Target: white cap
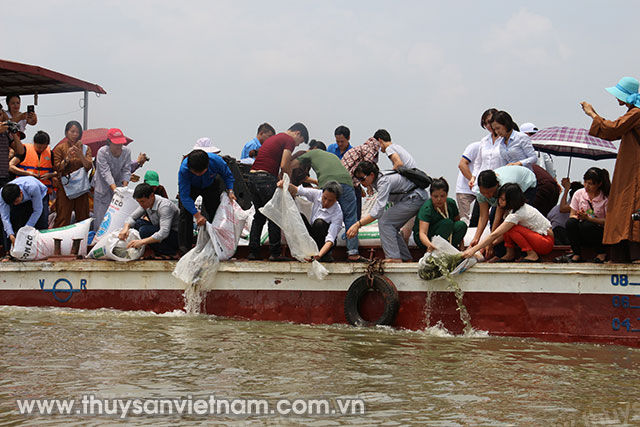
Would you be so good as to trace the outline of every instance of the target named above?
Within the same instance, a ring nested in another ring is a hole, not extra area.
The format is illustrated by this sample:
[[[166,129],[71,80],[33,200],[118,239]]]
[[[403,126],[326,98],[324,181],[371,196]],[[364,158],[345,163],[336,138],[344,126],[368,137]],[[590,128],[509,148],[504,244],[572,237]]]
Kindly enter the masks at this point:
[[[532,123],[528,122],[521,125],[520,126],[520,132],[525,133],[537,133],[539,129]]]
[[[209,153],[219,154],[222,150],[212,145],[212,142],[210,138],[206,137],[201,137],[203,138],[198,139],[195,145],[194,144],[193,150],[199,149]]]

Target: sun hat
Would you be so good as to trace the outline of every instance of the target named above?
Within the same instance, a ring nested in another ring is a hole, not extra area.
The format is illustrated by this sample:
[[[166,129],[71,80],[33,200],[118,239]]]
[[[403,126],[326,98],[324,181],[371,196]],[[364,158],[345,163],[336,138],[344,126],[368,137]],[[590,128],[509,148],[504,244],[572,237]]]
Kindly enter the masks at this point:
[[[528,122],[527,123],[523,123],[520,127],[520,132],[525,133],[536,133],[540,130],[532,123]]]
[[[123,133],[120,129],[114,128],[110,128],[107,135],[108,140],[115,144],[121,145],[127,143],[127,140]]]
[[[199,149],[209,153],[219,154],[222,150],[217,147],[213,146],[212,143],[211,139],[207,137],[203,137],[203,138],[198,139],[195,145],[194,144],[193,150]]]
[[[623,102],[635,105],[636,107],[640,107],[640,95],[638,92],[640,84],[638,80],[632,77],[623,77],[618,83],[617,85],[613,87],[605,88],[608,92]]]
[[[159,186],[159,176],[157,172],[152,170],[149,170],[145,173],[143,182],[148,184],[152,186]]]

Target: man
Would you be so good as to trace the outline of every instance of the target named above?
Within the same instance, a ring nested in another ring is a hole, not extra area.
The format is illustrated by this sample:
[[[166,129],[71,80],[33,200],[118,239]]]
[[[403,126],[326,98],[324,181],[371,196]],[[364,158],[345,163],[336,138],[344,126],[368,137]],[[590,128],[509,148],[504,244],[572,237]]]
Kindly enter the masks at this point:
[[[216,154],[206,152],[200,149],[195,149],[184,158],[180,166],[178,180],[180,207],[178,236],[179,248],[182,253],[188,252],[193,247],[193,220],[195,219],[197,226],[202,226],[208,221],[212,221],[219,206],[222,191],[226,191],[232,201],[236,199],[233,190],[235,180],[231,171],[224,160]],[[197,210],[194,201],[198,196],[202,196],[202,202],[203,212]]]
[[[429,197],[425,189],[419,188],[410,180],[398,173],[381,174],[376,164],[369,162],[361,162],[356,169],[355,174],[364,187],[373,187],[377,189],[378,195],[376,202],[368,214],[349,228],[347,232],[347,237],[356,237],[360,227],[368,224],[377,219],[381,243],[385,256],[385,262],[400,262],[412,260],[407,244],[400,231],[402,226],[415,217],[421,206]],[[388,201],[393,202],[393,206],[385,210]]]
[[[51,195],[57,185],[56,178],[57,174],[53,168],[53,159],[51,151],[49,147],[50,139],[49,135],[43,131],[39,131],[34,135],[33,144],[24,144],[25,150],[25,156],[23,160],[16,156],[10,160],[9,167],[10,171],[18,176],[31,176],[40,180],[48,189],[48,194]]]
[[[401,166],[404,166],[408,168],[417,168],[416,163],[413,157],[401,146],[392,142],[389,132],[384,129],[379,129],[372,137],[379,141],[381,147],[381,151],[385,153],[392,163],[392,167],[394,170]]]
[[[129,229],[133,226],[140,234],[141,239],[133,240],[127,244],[127,248],[139,248],[144,245],[150,245],[156,256],[162,259],[175,256],[178,250],[178,225],[179,209],[174,203],[161,196],[155,194],[152,186],[146,183],[142,183],[136,186],[133,196],[139,206],[127,219],[123,228],[119,235],[120,240],[126,240],[129,234]],[[146,216],[148,220],[142,217]]]
[[[338,126],[334,132],[336,143],[329,145],[327,151],[336,155],[340,159],[342,159],[345,153],[349,151],[352,147],[349,142],[350,138],[350,129],[342,125]]]
[[[260,149],[249,174],[249,188],[255,209],[255,213],[250,232],[249,255],[248,260],[260,260],[260,242],[262,230],[267,219],[259,210],[273,197],[280,173],[286,173],[291,177],[292,168],[291,161],[291,156],[296,147],[302,143],[309,143],[309,134],[305,125],[301,123],[295,123],[287,131],[275,135],[265,141]],[[269,219],[268,225],[270,248],[270,261],[283,261],[289,260],[281,255],[281,229]]]
[[[93,231],[98,231],[111,202],[114,193],[117,187],[127,187],[131,176],[131,152],[129,148],[125,146],[127,140],[122,131],[116,127],[108,130],[107,145],[99,149],[96,156],[96,171],[93,184],[94,188],[94,214]]]
[[[15,156],[23,157],[25,154],[25,149],[17,133],[10,133],[7,123],[8,117],[5,111],[4,112],[0,106],[0,187],[4,186],[10,179],[9,164],[10,160],[9,156],[11,148],[13,150]],[[0,222],[0,241],[8,253],[9,247],[9,242],[6,238],[2,225]]]
[[[317,258],[322,262],[333,262],[334,260],[330,252],[334,245],[339,232],[342,228],[343,216],[339,203],[336,203],[340,197],[342,192],[342,187],[337,181],[329,181],[322,188],[322,190],[289,184],[289,191],[293,197],[299,195],[312,202],[312,209],[310,221],[302,214],[303,220],[307,229],[319,248],[319,252],[312,258]],[[282,180],[277,185],[280,189],[284,185]]]
[[[251,156],[253,149],[257,153],[265,141],[272,136],[275,135],[275,130],[270,124],[265,122],[258,127],[257,134],[255,138],[250,141],[246,143],[242,150],[241,155],[241,160],[250,158],[255,159],[255,155]]]
[[[354,147],[344,154],[342,158],[342,163],[352,176],[352,181],[355,190],[357,202],[357,218],[361,219],[362,199],[363,196],[360,182],[355,175],[355,170],[360,162],[365,161],[378,164],[378,154],[381,148],[380,143],[377,139],[371,137],[361,145]]]
[[[357,220],[357,201],[350,173],[346,169],[339,158],[329,152],[318,149],[312,149],[307,152],[293,161],[292,166],[295,170],[299,163],[303,165],[310,165],[317,175],[317,182],[320,187],[324,188],[328,182],[334,181],[340,184],[342,188],[341,194],[338,200],[342,211],[345,229],[349,229]],[[359,255],[358,246],[358,241],[357,236],[352,238],[347,239],[348,262],[367,262],[367,260]]]
[[[7,239],[13,245],[15,242],[15,236],[18,230],[26,225],[34,227],[39,230],[43,230],[48,228],[48,200],[47,187],[34,177],[28,176],[16,178],[2,187],[0,205],[0,215]],[[8,253],[9,246],[5,247]]]
[[[533,205],[536,193],[536,176],[530,169],[522,166],[511,165],[498,168],[495,171],[489,170],[482,171],[478,176],[478,185],[479,191],[476,196],[476,202],[479,206],[480,214],[476,233],[470,245],[473,246],[477,245],[489,220],[489,206],[496,207],[495,216],[492,226],[492,231],[496,229],[502,222],[503,214],[502,209],[498,207],[497,198],[497,191],[500,186],[509,183],[513,183],[518,184],[524,194],[528,204]],[[493,252],[493,246],[488,246],[485,257],[489,259]]]

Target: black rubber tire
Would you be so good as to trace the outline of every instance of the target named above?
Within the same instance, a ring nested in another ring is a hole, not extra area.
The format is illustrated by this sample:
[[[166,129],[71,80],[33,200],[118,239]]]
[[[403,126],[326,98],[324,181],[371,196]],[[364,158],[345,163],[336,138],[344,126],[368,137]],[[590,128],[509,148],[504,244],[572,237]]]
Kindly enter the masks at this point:
[[[357,326],[393,325],[399,308],[399,298],[397,289],[393,283],[385,276],[374,275],[373,286],[369,289],[369,279],[365,276],[361,276],[354,281],[350,286],[345,298],[344,307],[346,320],[352,325]],[[360,301],[367,291],[379,292],[382,296],[384,300],[384,312],[374,323],[363,319],[358,310]]]

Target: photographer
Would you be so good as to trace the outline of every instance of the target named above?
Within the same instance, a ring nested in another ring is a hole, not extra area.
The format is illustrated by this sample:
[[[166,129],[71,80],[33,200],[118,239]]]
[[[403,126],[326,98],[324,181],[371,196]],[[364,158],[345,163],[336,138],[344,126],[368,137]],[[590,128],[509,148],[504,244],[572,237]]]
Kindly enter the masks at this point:
[[[18,130],[14,123],[12,127],[7,120],[7,117],[4,111],[0,108],[0,132],[0,187],[2,187],[10,180],[9,171],[9,155],[11,148],[16,156],[24,156],[25,152],[25,148],[17,134]],[[1,224],[0,225],[0,240],[7,252],[9,248],[7,237]]]
[[[37,124],[37,116],[34,109],[34,106],[30,105],[27,112],[20,112],[21,102],[19,95],[10,95],[6,97],[7,109],[8,118],[12,121],[17,123],[21,132],[25,132],[26,126],[27,124],[33,126]]]

